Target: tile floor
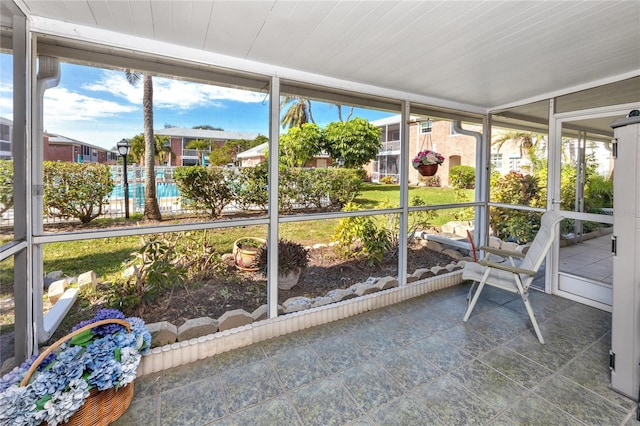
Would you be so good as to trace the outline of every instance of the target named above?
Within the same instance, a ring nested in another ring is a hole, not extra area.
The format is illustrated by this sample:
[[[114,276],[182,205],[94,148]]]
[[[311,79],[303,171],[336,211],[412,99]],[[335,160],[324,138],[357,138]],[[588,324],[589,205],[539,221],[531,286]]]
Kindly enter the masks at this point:
[[[611,235],[608,235],[588,240],[581,243],[560,248],[560,258],[559,271],[566,272],[585,277],[611,285],[613,282],[613,256],[611,250]]]
[[[635,419],[635,403],[609,389],[608,351],[610,346],[611,314],[564,299],[533,291],[531,298],[547,344],[538,344],[521,301],[509,293],[490,288],[486,289],[468,323],[463,323],[468,285],[460,285],[348,319],[281,337],[194,363],[137,379],[134,400],[128,410],[115,425],[452,425],[478,424],[499,425],[640,425]]]

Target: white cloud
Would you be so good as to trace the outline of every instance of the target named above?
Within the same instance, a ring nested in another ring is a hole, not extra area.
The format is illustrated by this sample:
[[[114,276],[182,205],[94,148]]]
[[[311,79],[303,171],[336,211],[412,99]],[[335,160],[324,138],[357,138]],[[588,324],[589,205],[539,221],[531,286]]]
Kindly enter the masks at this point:
[[[154,108],[170,108],[188,110],[200,107],[208,107],[221,108],[225,105],[220,101],[235,101],[245,103],[258,103],[264,100],[265,95],[261,93],[178,80],[155,77],[153,81],[153,100]],[[82,89],[99,92],[107,92],[114,96],[125,99],[132,104],[141,105],[142,101],[142,94],[143,84],[140,80],[137,85],[133,86],[126,80],[124,73],[115,71],[104,71],[103,78],[95,83],[82,85]]]
[[[66,121],[71,122],[103,119],[116,116],[120,114],[133,112],[139,109],[139,107],[119,104],[115,102],[93,97],[86,96],[60,87],[56,87],[50,89],[45,92],[44,101],[44,114],[45,128],[48,121]]]

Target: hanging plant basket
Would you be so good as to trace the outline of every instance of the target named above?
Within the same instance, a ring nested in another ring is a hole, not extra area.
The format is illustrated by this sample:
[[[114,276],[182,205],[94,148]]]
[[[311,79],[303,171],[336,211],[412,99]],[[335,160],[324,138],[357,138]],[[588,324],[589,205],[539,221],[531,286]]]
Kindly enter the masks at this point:
[[[434,176],[436,173],[438,169],[438,164],[430,164],[426,165],[422,164],[417,167],[418,172],[423,176]]]

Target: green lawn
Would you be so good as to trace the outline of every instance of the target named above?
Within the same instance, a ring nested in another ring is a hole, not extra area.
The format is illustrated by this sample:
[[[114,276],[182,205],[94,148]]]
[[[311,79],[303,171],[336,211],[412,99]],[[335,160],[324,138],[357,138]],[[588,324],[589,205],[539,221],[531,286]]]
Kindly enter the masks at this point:
[[[91,270],[99,277],[108,276],[121,271],[123,262],[141,246],[141,236],[124,237],[45,244],[44,253],[44,264],[45,272],[62,270],[65,275],[72,276]],[[281,225],[279,232],[281,238],[291,239],[307,245],[318,243],[327,243],[333,240],[333,232],[338,219],[286,223]],[[366,183],[363,187],[363,191],[356,201],[364,209],[377,209],[387,207],[397,207],[399,203],[399,186]],[[221,253],[231,252],[234,240],[247,236],[267,237],[267,226],[251,226],[206,231],[215,239],[215,245]],[[416,196],[422,197],[426,205],[457,203],[453,189],[445,188],[413,187],[409,191],[409,200]],[[10,292],[13,273],[13,259],[0,263],[0,295]],[[454,219],[450,210],[438,211],[432,224],[440,225]],[[109,219],[99,219],[101,227],[107,227]],[[473,193],[470,189],[467,195],[469,200]]]

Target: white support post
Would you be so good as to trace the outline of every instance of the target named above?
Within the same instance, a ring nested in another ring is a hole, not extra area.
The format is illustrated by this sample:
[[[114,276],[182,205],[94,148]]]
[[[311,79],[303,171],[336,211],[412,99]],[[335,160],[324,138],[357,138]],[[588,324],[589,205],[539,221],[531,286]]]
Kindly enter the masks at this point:
[[[272,77],[270,87],[270,106],[269,153],[268,158],[269,176],[268,181],[269,185],[268,214],[269,219],[268,240],[268,247],[269,259],[267,287],[267,296],[268,318],[275,318],[278,313],[278,286],[278,241],[279,209],[278,205],[279,193],[279,131],[280,81],[278,77]]]
[[[409,136],[410,128],[409,124],[410,116],[410,102],[406,101],[402,104],[401,117],[401,123],[400,142],[401,146],[400,153],[400,206],[402,210],[399,220],[399,239],[398,262],[397,278],[400,287],[406,285],[407,268],[405,259],[407,259],[408,247],[408,195],[409,151],[410,134]]]

